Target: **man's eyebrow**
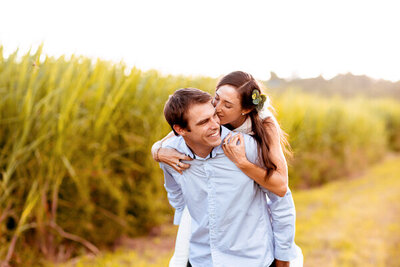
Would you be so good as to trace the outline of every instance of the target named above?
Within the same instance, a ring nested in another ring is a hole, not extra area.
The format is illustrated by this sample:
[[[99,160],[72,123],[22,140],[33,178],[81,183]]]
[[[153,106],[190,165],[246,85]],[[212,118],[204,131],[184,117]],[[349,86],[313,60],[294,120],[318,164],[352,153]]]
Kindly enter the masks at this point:
[[[210,118],[205,118],[207,119],[204,119],[196,123],[196,125],[199,125],[203,123],[208,121],[209,119]]]

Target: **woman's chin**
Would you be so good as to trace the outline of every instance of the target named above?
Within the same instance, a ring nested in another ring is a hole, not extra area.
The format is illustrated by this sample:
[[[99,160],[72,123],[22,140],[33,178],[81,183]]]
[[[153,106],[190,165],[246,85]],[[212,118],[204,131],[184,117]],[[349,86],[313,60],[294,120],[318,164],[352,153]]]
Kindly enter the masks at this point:
[[[223,125],[229,124],[229,121],[225,120],[223,116],[222,119],[220,116],[220,124]]]

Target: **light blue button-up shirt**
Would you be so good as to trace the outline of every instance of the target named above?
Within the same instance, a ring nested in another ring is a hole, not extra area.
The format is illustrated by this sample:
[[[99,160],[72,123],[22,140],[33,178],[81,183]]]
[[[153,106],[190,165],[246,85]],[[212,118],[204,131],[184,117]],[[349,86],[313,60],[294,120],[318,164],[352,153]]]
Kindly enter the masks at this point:
[[[186,204],[192,219],[192,232],[190,244],[189,260],[194,267],[203,266],[221,266],[225,267],[244,266],[250,267],[269,266],[275,258],[281,260],[288,261],[296,258],[296,251],[294,243],[295,225],[295,211],[292,196],[289,189],[284,197],[279,197],[257,184],[247,176],[225,155],[221,146],[215,147],[206,158],[200,158],[190,150],[181,136],[171,137],[162,146],[173,148],[195,159],[189,162],[191,167],[184,171],[182,175],[166,164],[159,163],[164,172],[165,185],[170,203],[175,210],[174,224],[178,224],[183,210]],[[243,134],[245,142],[246,154],[249,161],[259,165],[257,149],[257,144],[251,136]],[[224,127],[220,128],[222,141],[230,131]],[[268,196],[268,203],[266,197],[265,192]]]

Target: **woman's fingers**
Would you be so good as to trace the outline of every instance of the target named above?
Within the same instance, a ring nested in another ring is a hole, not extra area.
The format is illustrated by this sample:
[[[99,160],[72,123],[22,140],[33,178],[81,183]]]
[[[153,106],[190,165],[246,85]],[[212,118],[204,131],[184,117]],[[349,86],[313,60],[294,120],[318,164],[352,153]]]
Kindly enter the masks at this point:
[[[232,138],[231,139],[228,144],[230,146],[236,146],[239,139],[239,134],[237,134]]]
[[[242,134],[237,134],[231,138],[228,144],[224,145],[222,147],[226,156],[232,161],[236,164],[245,160],[245,150],[244,139]]]
[[[193,159],[188,156],[175,150],[176,149],[166,148],[162,148],[160,151],[160,158],[161,160],[160,161],[169,165],[174,168],[175,168],[177,163],[179,163],[183,160],[187,161],[191,161]],[[187,168],[187,164],[184,164],[185,168]]]
[[[223,145],[222,148],[225,154],[228,155],[229,155],[229,151],[228,150],[227,145]]]
[[[182,174],[183,169],[182,168],[182,163],[180,162],[177,163],[176,161],[174,164],[173,162],[170,166],[175,170],[181,174]]]
[[[190,167],[190,165],[191,164],[182,162],[182,160],[192,160],[191,158],[181,153],[180,158],[177,158],[171,159],[170,164],[173,168],[181,174],[182,174],[182,172]]]
[[[187,155],[182,154],[180,154],[184,156],[179,159],[181,160],[189,161],[194,160],[192,158]]]
[[[242,138],[244,138],[242,133],[239,133],[238,136],[239,140],[241,141],[245,140]]]
[[[228,146],[228,145],[233,147],[239,145],[243,143],[243,135],[241,133],[237,134],[236,135],[232,137],[232,135],[230,132],[225,138],[223,142],[223,146]],[[240,143],[237,142],[240,140]]]
[[[223,143],[223,145],[225,145],[229,144],[231,136],[231,133],[230,133],[224,138]]]
[[[238,139],[240,143],[238,145],[244,146],[244,138],[242,133],[239,133],[238,135]]]
[[[174,169],[182,175],[182,170],[178,167],[174,167]]]
[[[234,151],[236,146],[238,146],[239,134],[234,135],[236,136],[231,137],[232,134],[230,132],[225,138],[222,147],[226,155],[231,156],[229,155],[233,155]]]
[[[191,165],[186,163],[180,162],[179,165],[182,170],[188,169],[190,166]]]
[[[190,166],[190,164],[188,163],[181,162],[184,161],[189,161],[193,160],[192,158],[187,155],[181,154],[181,157],[179,159],[179,165],[182,170],[188,169]]]
[[[181,172],[189,168],[190,166],[190,164],[184,163],[180,161],[174,161],[176,162],[171,162],[171,164],[168,164],[172,167],[181,174],[183,173]]]

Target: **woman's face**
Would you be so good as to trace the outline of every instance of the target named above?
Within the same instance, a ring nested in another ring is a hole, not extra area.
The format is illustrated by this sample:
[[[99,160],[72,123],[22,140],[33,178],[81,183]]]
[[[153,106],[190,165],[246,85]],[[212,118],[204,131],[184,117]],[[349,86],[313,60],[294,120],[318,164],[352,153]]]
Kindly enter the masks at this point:
[[[216,109],[218,117],[220,118],[220,124],[229,124],[235,127],[239,123],[243,123],[244,116],[240,114],[243,112],[241,105],[240,94],[237,92],[235,87],[230,85],[223,85],[217,89],[215,93],[215,97],[213,103]]]

